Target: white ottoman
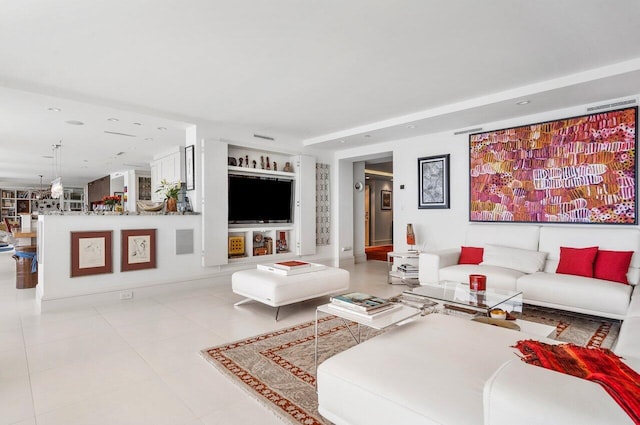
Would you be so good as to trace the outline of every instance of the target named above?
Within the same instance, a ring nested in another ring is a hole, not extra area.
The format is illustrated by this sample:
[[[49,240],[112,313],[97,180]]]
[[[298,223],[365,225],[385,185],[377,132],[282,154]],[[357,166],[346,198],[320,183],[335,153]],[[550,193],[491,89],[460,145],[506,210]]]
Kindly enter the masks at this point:
[[[277,321],[280,306],[286,305],[347,290],[349,286],[349,272],[340,268],[327,267],[320,270],[287,276],[268,271],[256,269],[244,270],[233,273],[232,278],[232,291],[247,298],[235,304],[237,306],[250,300],[254,300],[273,307],[277,307],[276,316]]]

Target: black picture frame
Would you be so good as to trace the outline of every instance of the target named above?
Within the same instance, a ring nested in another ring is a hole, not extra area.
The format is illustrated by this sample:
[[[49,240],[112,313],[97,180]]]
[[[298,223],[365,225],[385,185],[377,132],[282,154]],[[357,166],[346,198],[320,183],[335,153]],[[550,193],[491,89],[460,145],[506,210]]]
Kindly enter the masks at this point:
[[[392,191],[388,190],[381,190],[381,210],[392,210]]]
[[[195,163],[194,146],[190,145],[185,147],[185,168],[186,190],[195,190]]]
[[[418,209],[450,209],[450,154],[440,155],[418,158]]]

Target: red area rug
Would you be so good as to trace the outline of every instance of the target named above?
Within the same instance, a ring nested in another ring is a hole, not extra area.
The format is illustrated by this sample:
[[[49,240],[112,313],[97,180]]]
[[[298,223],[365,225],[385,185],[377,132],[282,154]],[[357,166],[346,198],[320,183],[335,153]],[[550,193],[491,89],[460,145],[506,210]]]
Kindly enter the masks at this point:
[[[375,246],[365,247],[365,253],[368,260],[372,260],[387,261],[387,253],[393,251],[393,245],[381,245],[379,246]]]

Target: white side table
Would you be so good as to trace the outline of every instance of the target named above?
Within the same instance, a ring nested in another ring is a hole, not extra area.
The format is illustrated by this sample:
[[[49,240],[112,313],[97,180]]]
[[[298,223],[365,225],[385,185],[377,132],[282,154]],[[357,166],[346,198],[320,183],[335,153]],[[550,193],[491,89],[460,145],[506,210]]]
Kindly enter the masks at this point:
[[[417,285],[419,283],[417,275],[408,275],[397,269],[397,263],[395,259],[408,259],[419,260],[419,251],[409,251],[407,252],[388,252],[387,255],[388,277],[387,283],[393,284],[393,278],[399,279],[401,284]],[[414,261],[417,267],[417,261]],[[394,262],[396,266],[394,269]]]

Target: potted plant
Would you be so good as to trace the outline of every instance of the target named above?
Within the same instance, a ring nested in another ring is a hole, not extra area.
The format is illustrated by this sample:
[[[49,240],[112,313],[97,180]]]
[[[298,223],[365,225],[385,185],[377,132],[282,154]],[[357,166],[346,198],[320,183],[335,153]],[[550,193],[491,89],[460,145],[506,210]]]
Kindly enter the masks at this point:
[[[173,212],[177,211],[177,201],[181,186],[181,182],[176,182],[170,183],[165,179],[160,181],[160,185],[156,191],[156,193],[161,193],[165,198],[166,203],[167,207],[167,211]]]

